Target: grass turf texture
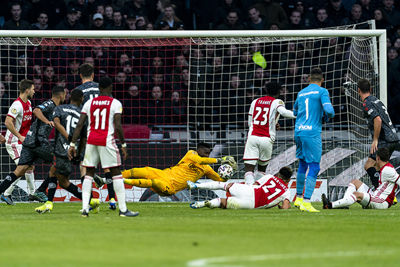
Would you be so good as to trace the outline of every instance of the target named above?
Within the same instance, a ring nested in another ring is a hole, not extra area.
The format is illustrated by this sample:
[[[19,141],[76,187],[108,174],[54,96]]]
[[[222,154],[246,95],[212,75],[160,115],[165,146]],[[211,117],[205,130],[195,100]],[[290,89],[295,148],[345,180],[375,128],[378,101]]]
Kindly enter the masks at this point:
[[[196,210],[190,209],[187,203],[130,203],[127,208],[140,211],[140,216],[135,218],[122,218],[117,216],[117,211],[108,210],[107,205],[103,203],[99,214],[91,214],[89,218],[80,218],[80,203],[56,204],[52,213],[44,214],[35,214],[34,209],[38,203],[13,205],[13,207],[0,204],[0,266],[175,266],[397,266],[399,262],[400,245],[399,224],[400,211],[398,205],[383,211],[362,209],[357,205],[353,205],[350,210],[323,210],[319,213],[303,213],[296,209],[283,211],[276,208],[268,210],[211,210],[207,208]],[[320,203],[314,203],[317,208]]]

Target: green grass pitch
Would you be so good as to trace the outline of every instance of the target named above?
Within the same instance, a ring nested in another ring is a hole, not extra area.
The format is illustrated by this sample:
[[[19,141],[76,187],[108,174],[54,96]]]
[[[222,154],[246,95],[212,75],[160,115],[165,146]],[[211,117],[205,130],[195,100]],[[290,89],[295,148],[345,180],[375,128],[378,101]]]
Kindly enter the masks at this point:
[[[303,213],[296,209],[284,211],[276,208],[268,210],[252,210],[190,209],[187,203],[128,203],[130,210],[138,210],[142,214],[135,218],[122,218],[117,216],[117,211],[107,210],[107,205],[103,203],[99,214],[91,214],[89,218],[80,218],[80,203],[55,204],[53,212],[48,214],[35,214],[34,209],[38,203],[18,204],[12,207],[1,203],[0,208],[0,266],[215,266],[235,267],[242,266],[400,266],[400,214],[399,207],[395,206],[387,210],[363,210],[356,204],[348,210],[322,210],[319,214]]]

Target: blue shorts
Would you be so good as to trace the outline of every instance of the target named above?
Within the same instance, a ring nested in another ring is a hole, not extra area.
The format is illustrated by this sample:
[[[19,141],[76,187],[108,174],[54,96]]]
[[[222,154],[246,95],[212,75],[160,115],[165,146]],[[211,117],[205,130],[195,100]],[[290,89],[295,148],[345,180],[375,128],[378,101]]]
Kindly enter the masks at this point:
[[[296,151],[296,157],[303,160],[307,163],[317,162],[318,163],[320,162],[322,153],[322,144],[321,137],[296,136],[295,135]]]

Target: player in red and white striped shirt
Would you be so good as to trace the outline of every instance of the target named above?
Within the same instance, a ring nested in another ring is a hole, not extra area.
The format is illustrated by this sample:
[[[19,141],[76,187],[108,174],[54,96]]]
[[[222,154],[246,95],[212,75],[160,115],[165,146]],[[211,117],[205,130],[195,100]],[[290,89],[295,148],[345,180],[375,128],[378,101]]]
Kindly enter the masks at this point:
[[[264,175],[268,163],[271,158],[273,145],[276,133],[276,126],[280,115],[289,118],[295,118],[292,111],[286,109],[283,101],[277,98],[280,96],[282,87],[278,83],[270,82],[265,85],[267,96],[256,99],[252,102],[249,112],[249,118],[248,120],[249,130],[243,158],[245,165],[245,175],[244,177],[246,184],[253,184],[256,179],[254,172],[257,163],[258,177]]]
[[[384,147],[378,149],[376,153],[376,161],[377,165],[380,169],[379,187],[373,191],[365,184],[359,180],[352,180],[347,189],[343,198],[334,202],[329,202],[324,194],[322,195],[323,205],[324,209],[340,208],[347,207],[358,201],[364,208],[375,209],[386,209],[392,207],[396,190],[400,185],[399,175],[393,166],[389,161],[391,153],[388,148]]]
[[[5,122],[7,129],[5,138],[6,140],[6,149],[12,159],[17,166],[18,164],[22,148],[22,143],[24,140],[26,135],[29,130],[32,123],[32,108],[30,100],[33,96],[35,92],[34,89],[34,83],[30,80],[25,79],[19,82],[19,96],[12,104],[9,109]],[[25,175],[27,182],[29,199],[32,200],[38,199],[34,195],[35,190],[33,166],[26,171]],[[17,179],[1,196],[2,201],[3,199],[8,204],[13,205],[11,195],[16,185],[20,179]]]
[[[240,183],[212,182],[196,184],[190,181],[187,182],[189,189],[225,190],[229,196],[226,198],[216,198],[209,201],[199,201],[190,204],[190,207],[195,209],[204,207],[215,208],[243,209],[266,208],[271,208],[281,203],[283,204],[279,208],[286,209],[290,208],[290,194],[288,184],[293,172],[290,167],[282,167],[277,176],[269,175],[265,175],[252,185]]]
[[[140,213],[129,211],[126,206],[124,184],[120,169],[121,159],[117,145],[114,136],[114,131],[116,132],[121,143],[121,150],[125,160],[127,156],[126,147],[121,121],[122,106],[120,101],[111,97],[112,85],[112,80],[106,76],[100,79],[99,85],[100,95],[86,102],[83,106],[78,124],[74,132],[68,153],[70,160],[76,155],[76,150],[75,143],[79,137],[86,121],[88,121],[87,136],[87,141],[84,159],[82,165],[87,168],[85,178],[82,184],[82,216],[87,218],[89,210],[89,202],[95,169],[100,162],[103,169],[110,169],[113,181],[114,189],[118,199],[118,204],[120,211],[119,215],[125,217],[134,217]]]

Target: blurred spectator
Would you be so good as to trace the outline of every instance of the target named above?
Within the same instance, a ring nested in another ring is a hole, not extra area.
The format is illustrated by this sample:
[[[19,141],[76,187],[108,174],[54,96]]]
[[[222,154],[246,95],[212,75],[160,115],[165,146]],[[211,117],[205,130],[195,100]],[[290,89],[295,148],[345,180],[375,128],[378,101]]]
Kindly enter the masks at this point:
[[[86,58],[85,56],[84,63],[89,64],[90,64],[95,67],[96,67],[95,62],[93,57],[89,56],[87,56]]]
[[[104,30],[105,28],[104,22],[103,15],[99,13],[97,13],[93,15],[92,26],[91,25],[91,30]]]
[[[165,11],[165,7],[171,4],[170,0],[158,0],[156,3],[156,10],[159,12],[158,16],[155,20],[156,23],[160,21],[161,21],[165,14],[164,11]]]
[[[236,0],[224,0],[220,1],[222,2],[221,6],[218,7],[215,12],[215,15],[213,23],[216,28],[219,25],[224,23],[230,12],[234,11],[235,13],[236,11],[236,15],[238,18],[241,14],[240,13],[240,8],[238,8]],[[206,10],[209,12],[210,12],[210,10]]]
[[[69,63],[67,71],[67,76],[68,88],[71,89],[76,88],[74,87],[78,86],[81,81],[79,74],[80,59],[75,58],[70,60]]]
[[[388,67],[390,67],[391,63],[398,58],[398,52],[396,48],[392,47],[388,49],[387,58]]]
[[[225,22],[219,25],[218,25],[217,29],[220,30],[243,30],[245,29],[243,25],[239,22],[239,18],[238,13],[237,11],[229,11],[227,15],[226,20]]]
[[[3,27],[4,30],[29,30],[31,29],[31,25],[26,21],[22,19],[21,18],[21,14],[22,10],[21,8],[21,4],[17,2],[15,2],[11,4],[10,13],[11,11],[11,19],[5,22],[4,26]]]
[[[392,44],[390,38],[387,38],[386,43],[386,47],[388,48],[392,47]]]
[[[383,5],[383,9],[382,11],[387,21],[391,26],[395,26],[400,25],[400,12],[394,8],[394,0],[382,0]]]
[[[348,13],[342,4],[342,0],[329,0],[329,3],[326,9],[327,15],[328,13],[329,18],[332,23],[332,26],[337,26],[342,25],[343,20],[347,18],[348,17]]]
[[[96,8],[95,9],[95,13],[98,13],[104,16],[105,14],[105,8],[103,4],[97,4]]]
[[[146,28],[146,26],[148,22],[146,17],[140,16],[138,17],[137,17],[136,21],[135,26],[137,30],[145,30]]]
[[[127,0],[124,5],[122,10],[123,14],[127,16],[127,17],[148,16],[148,10],[145,6],[145,1],[141,0]]]
[[[106,26],[109,25],[111,25],[113,22],[113,13],[114,11],[112,6],[110,5],[106,5],[104,11],[104,22]]]
[[[262,30],[266,29],[267,25],[267,22],[265,18],[260,15],[260,11],[254,6],[253,6],[248,9],[249,22],[247,23],[248,27],[247,28],[251,30]]]
[[[16,99],[18,96],[18,88],[16,78],[14,74],[10,72],[7,72],[2,74],[2,80],[9,95],[11,99]]]
[[[147,23],[146,28],[145,26],[145,30],[154,30],[154,25],[151,23]]]
[[[47,66],[45,69],[43,77],[42,86],[43,90],[43,94],[44,98],[50,97],[50,93],[52,89],[55,85],[58,80],[53,67],[51,66]]]
[[[264,0],[263,2],[256,4],[262,15],[266,18],[267,18],[269,25],[273,24],[277,24],[278,25],[280,29],[286,29],[288,25],[288,19],[286,14],[284,10],[280,5],[279,3],[276,3],[271,0]]]
[[[114,10],[113,15],[113,19],[112,23],[106,26],[106,29],[109,30],[125,30],[126,28],[126,26],[123,20],[123,18],[122,14],[120,10]]]
[[[386,16],[381,9],[378,9],[374,10],[374,17],[377,30],[378,29],[390,29],[391,27],[387,21]]]
[[[350,17],[347,17],[342,20],[342,25],[357,24],[361,23],[365,20],[363,20],[362,11],[362,7],[358,4],[354,4],[351,9]],[[367,25],[360,25],[356,27],[360,29],[367,29],[370,27]]]
[[[332,27],[333,25],[333,24],[328,16],[328,14],[325,8],[321,8],[319,9],[318,9],[316,14],[316,18],[313,24],[313,28],[321,28]]]
[[[362,8],[362,17],[364,21],[368,20],[373,19],[374,15],[374,7],[370,0],[360,0],[359,2]]]
[[[301,30],[305,28],[302,22],[301,13],[299,11],[295,10],[294,9],[291,13],[291,16],[289,18],[290,22],[289,27],[289,29],[294,30]]]
[[[312,24],[314,18],[314,14],[307,8],[305,6],[305,2],[301,1],[296,1],[296,3],[294,6],[294,10],[300,12],[302,21],[304,25],[305,28],[310,28]],[[311,8],[313,8],[312,6]]]
[[[45,30],[49,28],[48,21],[48,15],[44,12],[40,12],[38,17],[37,18],[37,23],[32,24],[32,29],[35,30]]]
[[[399,51],[400,47],[400,37],[398,38],[397,38],[393,41],[393,45],[392,46]]]
[[[67,13],[67,17],[56,26],[56,30],[82,30],[85,28],[84,27],[78,20],[78,11],[74,8],[72,7],[68,9]]]
[[[169,102],[170,106],[171,114],[171,120],[170,122],[174,124],[181,124],[186,122],[186,112],[187,106],[186,108],[186,103],[181,97],[180,92],[176,91],[173,91],[171,95],[171,101]]]
[[[43,92],[42,81],[43,80],[39,77],[34,77],[33,80],[34,84],[35,94],[33,98],[33,103],[34,101],[35,105],[38,104],[39,104],[46,98]]]
[[[123,119],[125,124],[140,124],[146,122],[145,118],[146,112],[145,114],[146,108],[145,110],[146,103],[143,99],[143,97],[140,92],[138,85],[134,84],[128,87],[127,93],[126,91],[122,100],[124,109],[124,114]]]
[[[280,30],[280,28],[278,24],[274,23],[272,23],[271,25],[270,23],[269,30]]]
[[[183,24],[182,20],[178,18],[175,14],[175,11],[173,6],[171,5],[166,5],[164,8],[164,15],[160,21],[156,22],[156,24],[160,25],[160,29],[166,30],[165,29],[165,28],[167,24],[169,28],[168,29],[170,30],[183,29]],[[166,23],[161,23],[164,22]]]
[[[151,94],[151,98],[148,100],[147,105],[147,122],[150,124],[168,124],[170,121],[170,109],[167,105],[167,104],[163,98],[163,93],[161,87],[157,85],[152,86]]]
[[[73,0],[68,3],[70,8],[73,8],[77,10],[77,18],[79,22],[85,26],[87,29],[91,22],[91,11],[89,6],[89,2],[85,0]]]
[[[137,28],[136,24],[137,22],[136,18],[128,17],[126,20],[127,29],[130,30],[136,30]]]

